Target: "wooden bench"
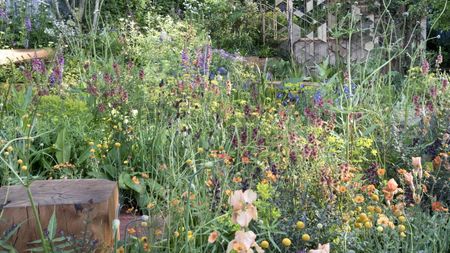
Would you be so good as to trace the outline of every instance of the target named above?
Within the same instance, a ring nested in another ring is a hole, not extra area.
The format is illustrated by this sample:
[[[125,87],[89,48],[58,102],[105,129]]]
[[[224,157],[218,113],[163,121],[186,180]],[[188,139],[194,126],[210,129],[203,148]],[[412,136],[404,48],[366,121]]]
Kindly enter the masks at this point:
[[[46,49],[36,49],[38,50],[32,49],[0,49],[0,65],[5,65],[23,62],[30,61],[35,58],[44,59],[50,58],[54,53],[52,49],[48,48],[44,48]]]
[[[35,181],[31,184],[31,191],[35,202],[38,208],[40,218],[43,228],[47,228],[50,218],[55,210],[57,224],[56,237],[60,237],[64,232],[64,235],[72,235],[79,238],[85,235],[94,240],[100,245],[107,247],[111,246],[114,240],[112,226],[113,220],[117,219],[118,211],[118,190],[116,182],[105,180],[88,179],[84,180],[51,180],[45,181],[41,180]],[[19,252],[25,252],[25,250],[34,246],[28,243],[40,239],[37,229],[33,213],[26,190],[23,186],[0,187],[0,238],[4,231],[8,231],[14,226],[22,223],[17,232],[10,240],[10,244],[14,246]],[[83,234],[86,230],[88,233]]]

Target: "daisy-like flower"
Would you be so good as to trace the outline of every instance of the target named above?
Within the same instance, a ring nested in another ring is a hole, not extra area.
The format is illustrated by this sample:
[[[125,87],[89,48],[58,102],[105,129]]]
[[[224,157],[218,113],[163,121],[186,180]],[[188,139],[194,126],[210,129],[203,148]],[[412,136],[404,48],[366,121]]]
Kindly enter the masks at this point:
[[[237,191],[234,191],[230,197],[229,202],[233,208],[232,223],[238,224],[242,227],[248,227],[248,226],[252,219],[255,220],[257,219],[257,212],[256,208],[253,204],[257,197],[257,194],[251,190],[246,190],[244,193],[241,189]]]

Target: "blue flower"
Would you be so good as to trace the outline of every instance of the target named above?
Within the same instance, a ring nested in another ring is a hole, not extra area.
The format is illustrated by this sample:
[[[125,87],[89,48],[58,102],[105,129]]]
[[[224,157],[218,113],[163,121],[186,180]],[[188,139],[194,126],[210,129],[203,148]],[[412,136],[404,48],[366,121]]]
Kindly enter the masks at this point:
[[[277,92],[276,98],[278,99],[282,99],[284,96],[284,94],[280,92],[278,94]]]
[[[320,91],[317,91],[314,95],[314,102],[315,104],[319,104],[322,100],[322,96]]]
[[[224,76],[228,74],[228,73],[227,69],[223,67],[219,67],[217,70],[218,74]]]

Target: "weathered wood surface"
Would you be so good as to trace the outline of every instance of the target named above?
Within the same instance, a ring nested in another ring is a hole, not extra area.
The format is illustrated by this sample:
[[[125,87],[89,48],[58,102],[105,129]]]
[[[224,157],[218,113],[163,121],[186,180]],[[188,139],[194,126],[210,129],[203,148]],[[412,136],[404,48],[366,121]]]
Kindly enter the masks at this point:
[[[50,58],[53,54],[53,50],[48,48],[44,49],[37,49],[39,50],[31,49],[0,49],[0,65],[7,65],[13,63],[18,63],[26,61],[29,61],[35,58],[44,59]]]
[[[88,180],[64,180],[34,181],[31,185],[31,189],[35,203],[38,207],[39,214],[43,228],[47,228],[50,219],[55,209],[57,221],[57,238],[62,230],[65,235],[73,235],[81,237],[86,228],[89,236],[98,241],[98,245],[102,245],[105,247],[112,246],[113,240],[112,221],[117,218],[118,202],[118,191],[116,182],[105,180],[86,179]],[[23,252],[30,247],[29,242],[40,239],[37,229],[33,213],[25,188],[21,186],[0,187],[0,205],[3,205],[0,218],[0,234],[9,229],[14,225],[24,222],[10,241],[19,252]]]

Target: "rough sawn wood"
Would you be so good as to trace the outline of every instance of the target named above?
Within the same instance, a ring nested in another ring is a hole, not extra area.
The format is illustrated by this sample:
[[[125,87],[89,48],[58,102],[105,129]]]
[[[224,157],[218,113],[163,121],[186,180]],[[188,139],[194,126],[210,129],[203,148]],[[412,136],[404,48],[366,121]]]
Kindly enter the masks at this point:
[[[111,246],[113,241],[112,221],[117,218],[118,202],[118,194],[117,183],[106,180],[85,179],[83,180],[62,180],[34,181],[31,185],[31,189],[35,203],[38,207],[40,217],[43,227],[47,228],[50,219],[55,209],[57,221],[57,238],[60,234],[62,230],[65,235],[83,236],[82,235],[87,225],[88,234],[101,245]],[[17,233],[10,241],[19,252],[23,252],[31,246],[26,243],[39,239],[38,231],[36,229],[34,216],[32,210],[25,188],[21,186],[0,187],[0,206],[2,206],[0,221],[0,235],[14,225],[24,222],[20,227]]]

